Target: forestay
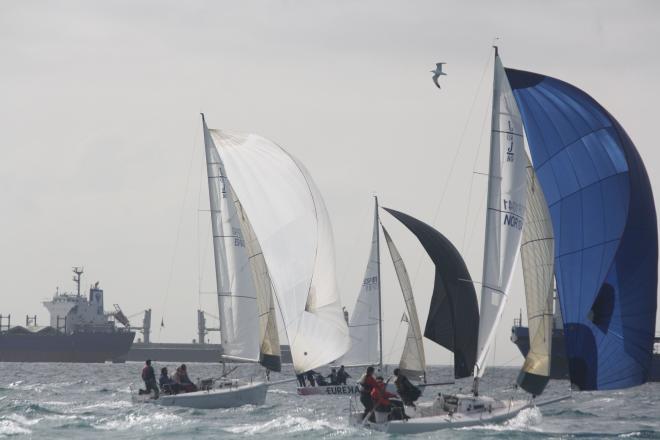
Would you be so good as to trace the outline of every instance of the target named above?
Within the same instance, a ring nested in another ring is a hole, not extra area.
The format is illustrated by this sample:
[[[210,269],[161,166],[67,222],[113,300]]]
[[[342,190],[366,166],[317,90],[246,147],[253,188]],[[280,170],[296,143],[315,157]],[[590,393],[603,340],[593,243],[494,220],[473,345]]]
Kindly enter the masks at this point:
[[[303,166],[276,144],[258,135],[232,133],[211,129],[211,136],[225,165],[228,178],[237,196],[248,215],[254,232],[258,238],[269,273],[290,346],[295,370],[299,373],[326,364],[342,356],[349,347],[348,329],[344,320],[336,285],[333,241],[331,227],[324,203],[314,183]]]
[[[383,227],[383,232],[394,266],[400,285],[404,299],[407,312],[408,322],[408,329],[406,339],[399,366],[403,373],[411,377],[415,376],[419,377],[425,375],[426,364],[421,331],[411,285],[407,270],[399,252],[386,229]]]
[[[527,205],[521,247],[521,252],[529,332],[530,348],[517,380],[518,384],[529,393],[537,396],[542,393],[549,380],[553,319],[554,250],[554,245],[551,220],[546,201],[526,152],[527,166]]]
[[[518,256],[525,214],[526,180],[526,162],[524,148],[522,123],[518,109],[499,57],[496,52],[495,56],[489,173],[484,258],[483,267],[478,344],[475,377],[481,377],[485,372],[487,354],[491,345],[506,302],[514,267]]]
[[[342,359],[342,363],[347,366],[382,365],[382,356],[379,345],[379,328],[381,324],[380,311],[381,306],[380,302],[381,294],[379,274],[380,256],[378,233],[379,235],[378,205],[376,200],[373,227],[371,248],[361,288],[353,311],[350,318],[349,329],[351,344],[351,348]]]

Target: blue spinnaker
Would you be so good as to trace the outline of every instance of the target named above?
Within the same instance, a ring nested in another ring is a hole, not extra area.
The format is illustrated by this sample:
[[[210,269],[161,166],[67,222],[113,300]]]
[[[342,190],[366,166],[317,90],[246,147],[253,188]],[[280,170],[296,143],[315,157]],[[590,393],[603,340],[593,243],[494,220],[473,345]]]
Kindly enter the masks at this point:
[[[581,390],[615,389],[638,385],[646,381],[651,364],[656,315],[658,264],[658,245],[656,212],[650,182],[642,161],[634,145],[619,123],[599,104],[585,92],[563,81],[529,72],[507,69],[507,75],[523,118],[523,123],[535,170],[549,205],[555,239],[555,273],[562,314],[571,382]]]

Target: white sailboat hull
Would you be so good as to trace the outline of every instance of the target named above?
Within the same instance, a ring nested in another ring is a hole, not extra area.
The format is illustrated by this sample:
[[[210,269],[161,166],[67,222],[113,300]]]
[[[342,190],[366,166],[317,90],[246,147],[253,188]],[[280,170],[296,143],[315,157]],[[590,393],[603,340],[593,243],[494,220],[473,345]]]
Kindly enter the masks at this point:
[[[201,409],[209,409],[230,408],[239,407],[245,405],[263,405],[265,402],[267,391],[270,384],[263,382],[256,382],[249,384],[243,384],[236,386],[225,387],[206,391],[201,391],[171,395],[162,395],[157,399],[150,399],[149,402],[164,406],[174,406]]]
[[[505,421],[514,417],[523,410],[529,408],[534,404],[530,401],[499,401],[487,397],[479,398],[464,396],[462,404],[455,412],[446,411],[438,406],[436,402],[431,405],[418,405],[417,410],[406,407],[406,414],[411,418],[407,420],[380,420],[384,415],[376,414],[376,421],[369,421],[363,422],[361,412],[353,412],[350,416],[351,425],[364,427],[388,433],[399,434],[415,434],[450,428],[458,428],[498,423]]]

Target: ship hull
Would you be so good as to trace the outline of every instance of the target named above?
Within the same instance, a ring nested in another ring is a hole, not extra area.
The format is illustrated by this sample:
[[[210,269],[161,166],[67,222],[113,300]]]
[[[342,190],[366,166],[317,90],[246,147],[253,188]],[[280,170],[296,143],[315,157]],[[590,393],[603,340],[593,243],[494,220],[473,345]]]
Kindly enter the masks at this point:
[[[61,362],[84,363],[102,363],[107,361],[124,362],[126,354],[132,345],[135,333],[131,332],[118,331],[116,332],[75,332],[71,334],[20,334],[0,333],[0,362]]]
[[[553,331],[551,361],[551,379],[569,379],[568,366],[564,342],[563,329],[554,329]],[[529,331],[527,327],[517,326],[513,326],[512,329],[511,339],[518,348],[525,358],[530,349],[529,340]],[[648,381],[653,382],[660,382],[660,353],[654,353]]]

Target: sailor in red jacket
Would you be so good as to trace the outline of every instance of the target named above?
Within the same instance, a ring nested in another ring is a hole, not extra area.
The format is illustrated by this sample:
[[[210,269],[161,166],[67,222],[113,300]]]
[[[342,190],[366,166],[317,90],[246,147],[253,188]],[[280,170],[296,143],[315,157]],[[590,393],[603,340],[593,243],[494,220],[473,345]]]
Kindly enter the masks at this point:
[[[391,399],[398,397],[396,394],[391,393],[386,390],[386,385],[383,381],[383,376],[378,376],[376,380],[376,386],[372,388],[371,395],[376,411],[390,412],[390,420],[397,420],[409,418],[405,414],[403,407],[403,403],[399,400]]]

